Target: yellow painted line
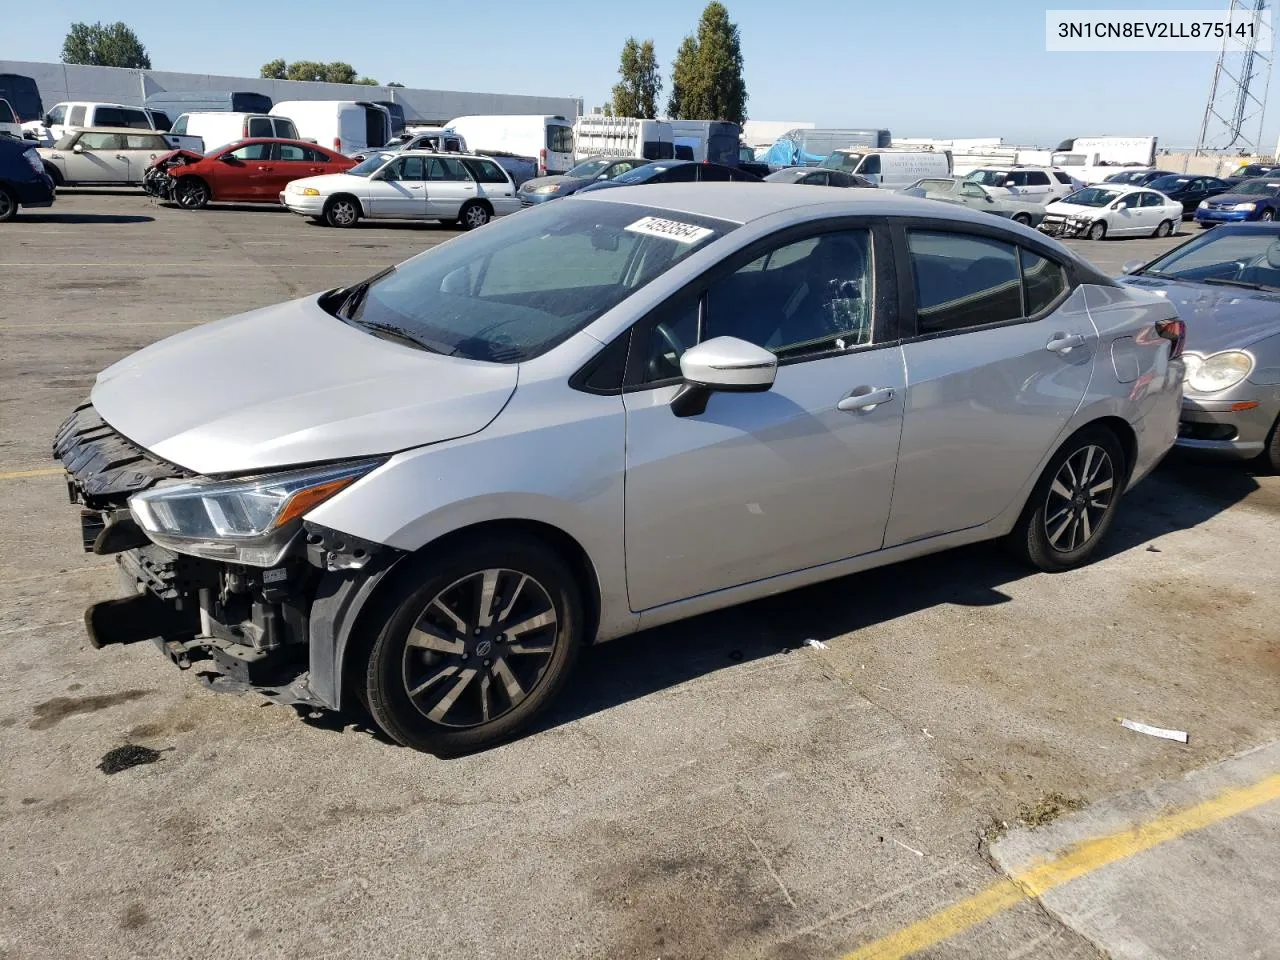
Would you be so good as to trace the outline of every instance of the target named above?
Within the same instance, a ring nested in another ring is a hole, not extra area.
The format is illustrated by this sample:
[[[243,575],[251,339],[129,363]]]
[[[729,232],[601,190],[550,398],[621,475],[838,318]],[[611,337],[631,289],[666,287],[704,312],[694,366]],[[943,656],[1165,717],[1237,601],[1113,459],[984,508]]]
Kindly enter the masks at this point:
[[[1207,801],[1109,835],[1081,841],[1053,857],[996,882],[979,893],[845,955],[841,960],[898,960],[938,944],[980,924],[1023,901],[1034,898],[1106,866],[1280,798],[1280,774],[1275,774],[1253,785],[1230,789]]]
[[[65,472],[63,468],[45,468],[28,470],[4,472],[0,472],[0,481],[5,480],[61,475]]]

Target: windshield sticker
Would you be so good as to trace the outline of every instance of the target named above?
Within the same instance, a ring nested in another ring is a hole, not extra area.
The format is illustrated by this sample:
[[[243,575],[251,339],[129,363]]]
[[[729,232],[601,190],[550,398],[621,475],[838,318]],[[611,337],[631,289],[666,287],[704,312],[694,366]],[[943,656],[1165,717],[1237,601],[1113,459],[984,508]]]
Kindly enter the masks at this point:
[[[680,243],[691,244],[698,242],[713,234],[713,230],[695,225],[668,219],[650,216],[642,218],[628,225],[624,229],[631,232],[670,239]]]

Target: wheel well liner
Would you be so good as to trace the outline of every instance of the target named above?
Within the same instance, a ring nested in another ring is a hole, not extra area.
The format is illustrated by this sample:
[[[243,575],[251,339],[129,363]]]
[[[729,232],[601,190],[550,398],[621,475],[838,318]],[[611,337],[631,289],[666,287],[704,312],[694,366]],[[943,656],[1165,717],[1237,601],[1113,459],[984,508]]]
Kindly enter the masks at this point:
[[[601,602],[599,580],[589,556],[578,541],[559,528],[543,522],[524,519],[500,519],[477,523],[454,530],[412,552],[403,553],[386,569],[378,574],[376,581],[363,597],[353,601],[350,615],[337,625],[341,635],[333,638],[336,663],[332,663],[336,689],[332,690],[333,706],[338,707],[349,702],[346,698],[358,680],[376,636],[376,626],[389,613],[396,586],[414,572],[413,561],[447,550],[456,542],[467,537],[509,535],[524,536],[551,547],[569,567],[581,591],[585,616],[584,637],[593,637],[599,622]]]

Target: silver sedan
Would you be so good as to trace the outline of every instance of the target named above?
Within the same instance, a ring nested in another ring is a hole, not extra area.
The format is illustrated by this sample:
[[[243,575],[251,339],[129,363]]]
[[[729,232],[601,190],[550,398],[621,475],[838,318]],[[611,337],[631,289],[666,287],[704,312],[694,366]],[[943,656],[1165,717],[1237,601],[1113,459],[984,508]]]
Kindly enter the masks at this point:
[[[887,192],[723,183],[623,187],[548,204],[443,244],[361,283],[230,318],[162,341],[108,368],[54,441],[77,495],[85,543],[117,558],[132,588],[125,599],[94,605],[85,616],[94,645],[153,638],[180,667],[204,660],[216,689],[255,689],[280,702],[333,710],[359,700],[397,742],[445,755],[482,748],[521,731],[562,690],[582,646],[808,584],[976,541],[1003,538],[1035,568],[1055,572],[1086,563],[1108,531],[1124,493],[1144,477],[1174,443],[1180,405],[1182,325],[1168,300],[1119,285],[1054,241],[1010,222]]]
[[[1041,222],[1045,214],[1045,204],[1035,199],[1021,199],[1006,190],[992,189],[971,180],[952,177],[924,178],[898,192],[907,195],[962,205],[981,212],[1008,218],[1023,225],[1034,226]]]
[[[1244,223],[1217,227],[1146,264],[1137,261],[1126,265],[1125,283],[1132,288],[1157,292],[1174,303],[1187,324],[1186,383],[1178,446],[1233,458],[1262,458],[1275,472],[1280,468],[1280,223]]]

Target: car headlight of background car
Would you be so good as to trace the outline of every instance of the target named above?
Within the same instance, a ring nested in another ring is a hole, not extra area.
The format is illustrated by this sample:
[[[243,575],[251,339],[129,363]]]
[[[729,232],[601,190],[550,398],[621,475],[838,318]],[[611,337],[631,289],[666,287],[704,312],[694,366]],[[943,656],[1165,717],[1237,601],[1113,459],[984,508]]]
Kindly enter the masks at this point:
[[[1200,393],[1214,393],[1234,387],[1246,378],[1253,369],[1253,359],[1249,354],[1239,351],[1226,351],[1206,358],[1193,354],[1184,355],[1185,371],[1184,381],[1193,390]]]
[[[1256,204],[1252,202],[1248,202],[1246,203],[1238,203],[1234,205],[1232,209],[1236,211],[1248,212],[1256,209]]]
[[[530,192],[538,194],[549,194],[558,192],[560,188],[560,184],[549,184],[547,185],[542,185],[532,188]]]
[[[270,568],[279,562],[299,528],[302,516],[380,465],[381,459],[233,480],[197,480],[158,486],[130,497],[130,510],[152,541],[175,551],[212,559]]]

